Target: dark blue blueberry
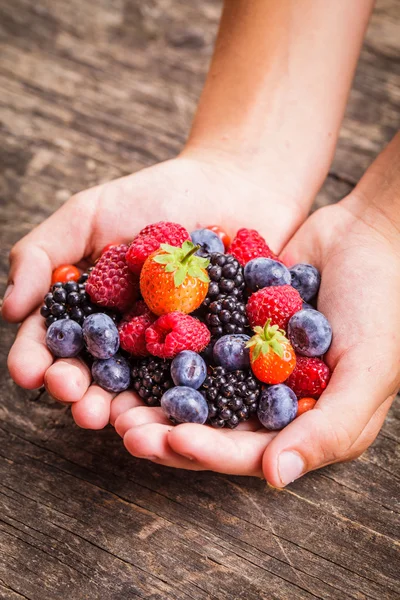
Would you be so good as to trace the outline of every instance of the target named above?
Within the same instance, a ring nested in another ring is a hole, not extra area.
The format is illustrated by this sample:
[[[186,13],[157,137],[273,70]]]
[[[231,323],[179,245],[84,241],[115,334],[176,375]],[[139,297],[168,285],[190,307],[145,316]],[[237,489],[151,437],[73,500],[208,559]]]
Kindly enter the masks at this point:
[[[123,357],[117,354],[114,356],[104,360],[94,360],[92,367],[92,376],[95,383],[107,391],[117,393],[124,391],[130,386],[130,366],[127,360]]]
[[[54,356],[64,358],[77,356],[84,347],[82,330],[81,326],[77,323],[69,319],[62,319],[53,322],[49,326],[46,335],[46,343],[51,352]]]
[[[205,228],[203,229],[197,229],[190,234],[193,243],[200,245],[202,250],[207,254],[210,254],[216,252],[221,253],[225,252],[224,244],[216,233]]]
[[[164,412],[173,422],[180,423],[193,423],[204,424],[208,417],[208,406],[206,400],[200,392],[190,387],[181,386],[171,388],[164,393],[161,399],[161,406]]]
[[[272,259],[260,257],[251,260],[244,266],[244,277],[247,285],[253,292],[265,287],[286,285],[291,283],[291,276],[287,267],[278,261]]]
[[[298,401],[294,392],[287,386],[283,384],[277,384],[264,389],[261,394],[257,414],[262,425],[269,430],[280,430],[290,423],[296,417],[298,406]]]
[[[87,317],[83,324],[83,334],[85,343],[88,350],[95,358],[104,359],[112,357],[117,351],[119,347],[119,336],[117,328],[112,319],[107,315],[103,313],[95,313]]]
[[[316,310],[310,309],[298,311],[289,321],[288,326],[288,336],[293,347],[297,353],[309,357],[316,357],[325,354],[331,345],[332,337],[332,330],[328,321],[324,315]]]
[[[321,281],[321,277],[317,268],[309,264],[299,263],[290,268],[291,280],[291,284],[299,293],[302,299],[306,302],[308,302],[315,297],[318,293]]]
[[[246,369],[250,367],[249,354],[249,350],[245,346],[251,337],[244,334],[233,334],[231,335],[226,335],[217,340],[213,349],[213,356],[216,363],[217,364],[223,367],[228,371],[232,371]]]
[[[173,360],[171,366],[171,376],[176,386],[185,386],[197,389],[201,386],[205,379],[207,374],[207,367],[205,362],[201,356],[195,352],[189,350],[185,350],[178,354]]]
[[[314,306],[313,306],[307,302],[304,302],[303,300],[302,306],[302,310],[315,310]]]

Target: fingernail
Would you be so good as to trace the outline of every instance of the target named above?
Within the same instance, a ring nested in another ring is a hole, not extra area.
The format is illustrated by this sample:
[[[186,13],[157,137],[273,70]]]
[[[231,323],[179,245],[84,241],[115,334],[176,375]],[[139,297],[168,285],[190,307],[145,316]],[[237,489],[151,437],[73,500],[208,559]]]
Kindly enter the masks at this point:
[[[3,301],[4,303],[11,294],[14,288],[14,283],[13,285],[12,283],[8,285],[5,291],[3,299]]]
[[[294,451],[285,451],[279,455],[278,460],[278,471],[279,477],[283,486],[287,485],[295,480],[300,477],[305,470],[305,465],[301,455]]]

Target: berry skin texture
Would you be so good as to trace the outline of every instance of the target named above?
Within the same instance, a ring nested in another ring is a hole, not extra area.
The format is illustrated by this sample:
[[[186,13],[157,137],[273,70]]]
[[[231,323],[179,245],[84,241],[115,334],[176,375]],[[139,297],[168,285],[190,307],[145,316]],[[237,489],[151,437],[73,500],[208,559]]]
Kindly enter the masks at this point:
[[[73,265],[66,264],[68,265],[62,265],[58,267],[53,271],[51,283],[54,284],[58,282],[65,283],[68,281],[77,281],[80,277],[80,272],[78,268]]]
[[[151,406],[160,406],[160,400],[165,391],[174,386],[170,372],[171,361],[154,357],[149,357],[139,360],[133,367],[131,373],[132,388],[136,392],[146,405]]]
[[[332,330],[328,321],[324,315],[316,310],[307,309],[299,311],[289,320],[288,327],[288,335],[292,345],[298,354],[305,356],[312,357],[321,356],[327,352],[332,342]]]
[[[86,318],[83,325],[83,335],[86,347],[90,354],[96,358],[101,359],[107,359],[115,355],[119,347],[119,334],[116,326],[110,317],[103,313],[96,313]]]
[[[233,371],[247,369],[250,367],[250,362],[249,349],[245,346],[250,339],[249,335],[239,334],[234,334],[232,335],[226,335],[217,340],[213,348],[213,357],[217,365],[222,366],[227,371]]]
[[[74,321],[69,319],[63,319],[52,323],[49,327],[46,333],[46,343],[49,349],[54,356],[64,358],[77,356],[84,346],[83,339],[82,329],[80,325]]]
[[[208,406],[206,401],[202,394],[196,390],[190,387],[181,386],[169,389],[161,398],[161,407],[168,418],[175,423],[191,423],[204,424],[208,417]]]
[[[263,390],[260,398],[258,410],[258,417],[262,425],[269,430],[280,430],[286,426],[297,416],[298,402],[296,397],[292,390],[283,384],[272,386]]]
[[[86,290],[93,302],[101,306],[117,309],[122,312],[131,307],[138,297],[139,286],[138,285],[138,278],[129,271],[126,259],[126,254],[129,246],[121,244],[111,248],[102,254],[95,266],[91,272],[86,283]]]
[[[255,334],[247,344],[247,346],[250,350],[250,358],[251,368],[255,376],[264,383],[271,384],[278,384],[283,382],[290,376],[294,369],[296,364],[296,355],[290,343],[285,336],[283,330],[278,329],[277,325],[271,326],[269,319],[264,328],[258,327],[254,328]]]
[[[171,359],[184,350],[191,350],[195,352],[200,352],[207,346],[210,341],[210,333],[206,326],[194,317],[181,312],[173,312],[160,317],[147,329],[145,334],[147,349],[152,355],[164,358]]]
[[[308,302],[315,297],[318,293],[321,281],[321,276],[317,268],[307,263],[299,263],[290,268],[291,284],[298,291],[305,302]]]
[[[122,349],[128,352],[135,357],[144,357],[150,355],[146,347],[145,333],[147,329],[157,318],[148,308],[143,301],[139,301],[135,305],[133,309],[126,315],[118,326],[118,330],[120,338],[120,345]]]
[[[180,247],[185,241],[190,239],[190,235],[186,229],[178,224],[170,222],[159,222],[148,226],[141,230],[131,244],[127,253],[127,262],[130,270],[134,273],[139,275],[146,260],[151,254],[159,249],[161,244],[168,244],[175,247]]]
[[[163,244],[161,249],[150,255],[143,266],[140,278],[140,287],[143,298],[150,310],[158,316],[176,311],[190,313],[197,309],[205,299],[208,291],[209,279],[206,269],[209,260],[193,255],[197,248],[192,242],[186,241],[181,248],[176,248]]]
[[[217,225],[209,225],[211,226],[207,226],[207,228],[217,234],[220,238],[224,245],[225,251],[227,251],[231,243],[231,239],[229,235],[228,235],[226,231]]]
[[[315,407],[316,401],[314,398],[301,398],[298,402],[297,417],[306,412],[313,409]]]
[[[217,234],[206,228],[201,229],[194,230],[190,235],[191,239],[193,243],[200,246],[199,254],[205,253],[206,255],[217,252],[220,253],[224,253],[225,249],[223,242]]]
[[[236,235],[232,242],[228,251],[238,260],[240,264],[244,266],[251,260],[255,258],[262,257],[270,258],[276,260],[277,258],[274,252],[270,249],[265,240],[256,230],[243,228],[238,230]]]
[[[189,350],[185,350],[177,355],[173,360],[171,366],[171,375],[175,385],[178,386],[185,386],[194,389],[198,389],[203,383],[207,374],[207,366],[203,358],[199,354]]]
[[[252,294],[247,305],[247,313],[250,325],[253,329],[256,326],[263,327],[268,319],[271,319],[272,325],[278,325],[279,328],[286,329],[289,319],[296,313],[302,309],[302,301],[299,292],[289,285],[277,286],[264,288]]]
[[[308,397],[318,399],[326,388],[329,382],[331,374],[329,367],[321,360],[317,358],[313,358],[297,356],[296,367],[285,383],[285,384],[292,389],[298,398]]]
[[[92,366],[92,375],[95,383],[107,391],[115,393],[120,393],[128,388],[130,384],[130,367],[128,361],[117,353],[115,356],[104,360],[95,360]]]
[[[256,291],[265,287],[287,285],[291,283],[291,276],[287,267],[280,262],[267,258],[262,257],[253,259],[246,264],[244,268],[244,277],[248,288],[252,291]]]

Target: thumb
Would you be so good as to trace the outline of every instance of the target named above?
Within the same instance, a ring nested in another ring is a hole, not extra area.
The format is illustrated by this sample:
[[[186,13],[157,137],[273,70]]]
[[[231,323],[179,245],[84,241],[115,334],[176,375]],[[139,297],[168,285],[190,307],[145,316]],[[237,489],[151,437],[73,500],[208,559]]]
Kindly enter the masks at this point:
[[[13,322],[20,322],[38,306],[49,287],[50,283],[52,270],[57,266],[64,263],[76,263],[92,250],[88,247],[90,242],[95,203],[91,201],[96,189],[95,187],[72,198],[51,216],[22,239],[13,247],[10,253],[10,263],[9,284],[3,301],[2,316],[7,320]]]
[[[317,469],[328,464],[354,458],[359,454],[359,445],[357,441],[376,411],[388,397],[395,393],[398,385],[394,375],[373,359],[368,351],[364,348],[359,350],[351,350],[341,358],[335,369],[328,387],[316,404],[315,408],[296,419],[276,436],[267,448],[263,456],[263,472],[267,481],[276,487],[284,487],[307,472]]]

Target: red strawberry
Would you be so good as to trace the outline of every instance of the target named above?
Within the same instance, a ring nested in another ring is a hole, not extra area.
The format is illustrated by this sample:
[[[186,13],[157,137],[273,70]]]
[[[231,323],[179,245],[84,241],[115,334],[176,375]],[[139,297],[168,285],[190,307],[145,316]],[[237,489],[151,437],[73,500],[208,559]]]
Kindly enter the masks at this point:
[[[282,329],[286,329],[289,319],[297,312],[302,309],[302,300],[298,291],[289,285],[262,288],[250,296],[246,309],[251,328],[257,326],[264,327],[267,320],[271,319],[272,325],[277,325]]]
[[[139,275],[143,265],[147,258],[155,251],[159,249],[162,243],[166,243],[172,246],[179,247],[187,240],[190,239],[190,235],[185,228],[178,224],[169,222],[160,222],[148,226],[141,230],[131,244],[127,253],[127,262],[131,271]]]
[[[243,266],[252,259],[260,257],[264,257],[278,260],[278,259],[274,252],[270,249],[265,240],[256,230],[243,228],[238,230],[236,235],[232,242],[228,252],[234,256],[240,263]]]
[[[328,366],[321,360],[317,358],[313,358],[298,356],[296,366],[293,372],[285,382],[286,385],[291,388],[299,399],[305,397],[318,399],[326,388],[329,382],[331,374]]]
[[[208,344],[210,340],[210,333],[206,326],[194,317],[180,312],[173,312],[160,316],[155,323],[147,329],[145,335],[147,346],[147,350],[152,354],[161,358],[171,359],[184,350],[191,350],[197,352],[202,351]]]
[[[135,357],[144,357],[150,355],[146,347],[145,333],[147,329],[157,318],[149,309],[143,301],[139,301],[135,305],[133,309],[127,314],[121,322],[118,328],[120,337],[120,343],[121,347]]]
[[[138,296],[139,288],[139,284],[138,277],[131,273],[127,266],[126,255],[128,248],[124,243],[111,248],[101,255],[95,266],[90,274],[86,284],[86,289],[92,301],[101,306],[112,308],[116,308],[122,312],[134,304]]]

